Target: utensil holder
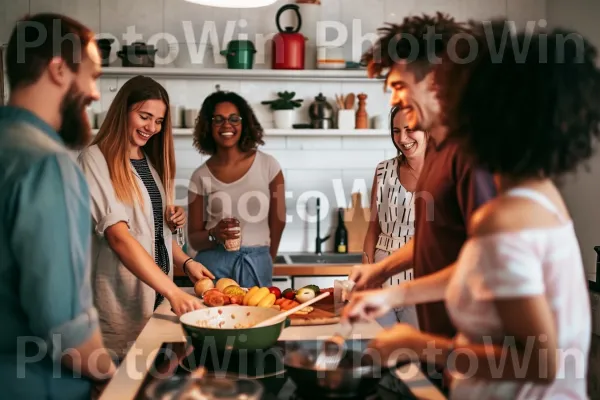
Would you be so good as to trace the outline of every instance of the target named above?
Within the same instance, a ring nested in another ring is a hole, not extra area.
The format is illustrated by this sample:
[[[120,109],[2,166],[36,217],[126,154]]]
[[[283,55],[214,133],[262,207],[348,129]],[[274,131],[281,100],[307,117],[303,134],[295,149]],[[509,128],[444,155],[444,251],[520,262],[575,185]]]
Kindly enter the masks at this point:
[[[196,119],[199,113],[199,109],[185,109],[184,116],[184,120],[185,128],[194,128],[195,126]]]
[[[355,130],[355,111],[352,109],[339,109],[337,117],[337,125],[338,129],[349,130]]]

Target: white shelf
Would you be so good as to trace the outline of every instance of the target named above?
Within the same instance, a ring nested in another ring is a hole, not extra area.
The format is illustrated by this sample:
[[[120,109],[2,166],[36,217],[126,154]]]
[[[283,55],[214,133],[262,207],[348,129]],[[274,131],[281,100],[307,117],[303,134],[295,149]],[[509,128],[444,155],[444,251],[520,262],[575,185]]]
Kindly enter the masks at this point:
[[[236,80],[241,79],[245,79],[277,81],[281,80],[290,81],[326,81],[330,82],[337,81],[368,82],[372,82],[381,84],[381,79],[372,79],[368,78],[366,70],[361,69],[335,70],[284,70],[262,69],[249,69],[245,70],[220,68],[194,68],[190,69],[158,67],[151,68],[137,67],[107,67],[103,69],[103,77],[131,77],[137,75],[143,75],[160,78],[185,79],[231,79]]]
[[[362,136],[386,136],[390,134],[387,130],[375,129],[357,129],[353,130],[327,129],[265,129],[264,136],[305,136],[320,137],[343,136],[355,136],[353,137]]]
[[[351,137],[374,137],[389,136],[389,131],[384,129],[362,129],[350,130],[328,129],[264,129],[264,137],[276,136],[300,136],[323,137],[340,137],[344,136]],[[184,128],[175,128],[172,133],[176,136],[192,136],[192,129]],[[98,130],[94,129],[91,133],[97,134]]]

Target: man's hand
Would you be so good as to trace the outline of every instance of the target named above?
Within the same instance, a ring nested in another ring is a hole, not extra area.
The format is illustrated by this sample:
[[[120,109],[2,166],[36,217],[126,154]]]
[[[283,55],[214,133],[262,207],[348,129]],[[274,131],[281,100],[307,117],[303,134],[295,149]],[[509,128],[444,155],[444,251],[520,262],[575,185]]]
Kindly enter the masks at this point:
[[[382,267],[378,264],[359,264],[353,266],[348,279],[356,283],[354,290],[358,291],[362,290],[380,288],[387,278],[384,276]]]

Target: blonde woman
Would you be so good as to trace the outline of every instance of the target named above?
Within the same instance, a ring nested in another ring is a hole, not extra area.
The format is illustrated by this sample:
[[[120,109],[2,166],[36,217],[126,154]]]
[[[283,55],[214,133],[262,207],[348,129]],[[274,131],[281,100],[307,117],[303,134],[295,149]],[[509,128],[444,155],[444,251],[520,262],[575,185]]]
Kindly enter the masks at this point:
[[[91,146],[83,151],[79,159],[89,184],[92,201],[93,248],[92,261],[92,281],[96,306],[99,310],[101,327],[107,347],[116,353],[117,359],[124,357],[128,347],[136,338],[163,298],[167,299],[177,315],[202,307],[200,301],[177,287],[172,280],[172,265],[183,268],[194,282],[204,275],[214,278],[212,274],[199,263],[188,257],[173,239],[171,232],[184,224],[185,216],[182,208],[173,206],[175,163],[168,94],[160,84],[148,77],[137,76],[125,83],[116,96],[107,113],[106,118]]]

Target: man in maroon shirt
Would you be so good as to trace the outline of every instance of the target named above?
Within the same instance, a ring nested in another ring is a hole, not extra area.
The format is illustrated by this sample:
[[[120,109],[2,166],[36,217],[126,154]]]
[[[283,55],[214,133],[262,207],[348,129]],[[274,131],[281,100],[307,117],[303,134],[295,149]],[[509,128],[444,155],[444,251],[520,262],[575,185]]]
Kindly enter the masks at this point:
[[[371,50],[365,54],[364,59],[367,63],[370,76],[376,76],[389,67],[385,85],[392,91],[391,104],[402,108],[411,129],[427,131],[430,137],[423,169],[418,182],[415,206],[415,236],[412,240],[387,258],[375,264],[354,266],[350,279],[356,281],[356,290],[379,287],[388,277],[413,267],[415,279],[431,274],[447,267],[454,263],[468,235],[467,224],[472,214],[477,208],[496,194],[492,175],[475,167],[461,152],[457,143],[447,137],[447,130],[442,122],[442,115],[436,94],[433,76],[440,64],[441,56],[445,51],[454,51],[453,47],[446,45],[456,35],[472,33],[449,17],[439,14],[434,17],[427,16],[406,18],[401,25],[391,25],[381,29],[383,35]],[[416,305],[420,329],[428,333],[453,337],[456,332],[448,316],[443,302]],[[433,380],[439,380],[439,374],[429,374]]]

